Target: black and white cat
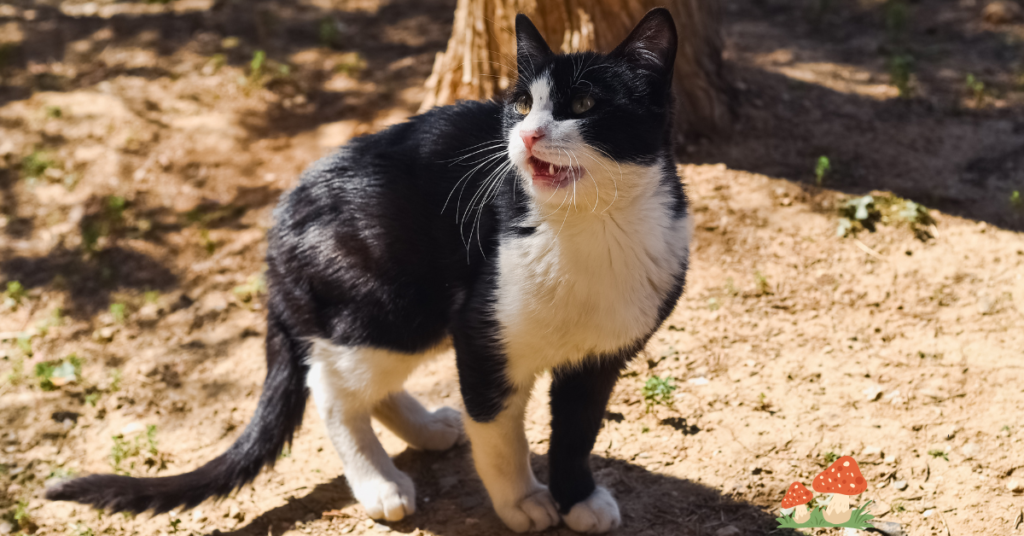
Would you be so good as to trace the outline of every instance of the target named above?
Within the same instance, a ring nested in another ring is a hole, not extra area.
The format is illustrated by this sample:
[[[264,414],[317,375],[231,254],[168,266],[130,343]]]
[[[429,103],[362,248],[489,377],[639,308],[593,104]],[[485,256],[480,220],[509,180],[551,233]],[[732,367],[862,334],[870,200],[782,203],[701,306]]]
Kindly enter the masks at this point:
[[[370,427],[374,417],[415,448],[441,450],[453,446],[464,429],[470,440],[476,468],[502,521],[515,531],[542,530],[563,521],[576,532],[605,532],[621,523],[617,503],[606,489],[596,486],[588,462],[610,394],[622,368],[641,350],[681,296],[688,259],[689,221],[686,199],[673,162],[671,76],[677,45],[674,22],[666,9],[654,9],[612,53],[554,54],[526,16],[516,18],[518,79],[504,102],[469,102],[438,108],[376,134],[358,138],[312,166],[280,203],[269,239],[268,278],[267,378],[254,418],[228,451],[191,473],[157,479],[96,474],[58,484],[46,492],[49,499],[77,501],[115,510],[162,512],[230,493],[273,463],[299,426],[310,391],[354,493],[372,517],[396,521],[416,511],[414,481],[396,468]],[[402,388],[405,380],[426,358],[454,345],[466,417],[448,407],[429,412]],[[531,469],[523,415],[537,375],[553,372],[548,487],[539,482]]]

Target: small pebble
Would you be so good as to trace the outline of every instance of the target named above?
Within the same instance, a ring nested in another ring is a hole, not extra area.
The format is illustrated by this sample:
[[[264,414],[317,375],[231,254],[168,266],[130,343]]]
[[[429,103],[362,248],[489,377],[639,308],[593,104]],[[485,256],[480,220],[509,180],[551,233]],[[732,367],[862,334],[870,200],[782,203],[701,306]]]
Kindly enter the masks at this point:
[[[893,487],[899,491],[903,491],[907,489],[908,485],[907,481],[901,480],[893,483]]]
[[[5,535],[10,534],[14,531],[14,526],[10,522],[4,521],[0,521],[0,535]]]
[[[1024,493],[1024,483],[1019,480],[1012,480],[1007,484],[1007,488],[1010,492],[1015,493]]]
[[[931,517],[933,514],[934,516],[935,510],[933,509],[928,509],[923,512],[922,515],[925,518]]]

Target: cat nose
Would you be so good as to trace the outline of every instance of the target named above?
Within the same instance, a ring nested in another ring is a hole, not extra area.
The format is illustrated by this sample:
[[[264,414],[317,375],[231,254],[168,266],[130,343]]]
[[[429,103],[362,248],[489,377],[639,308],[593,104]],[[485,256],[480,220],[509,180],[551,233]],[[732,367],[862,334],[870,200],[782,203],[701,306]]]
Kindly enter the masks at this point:
[[[542,130],[537,129],[533,130],[521,130],[520,134],[527,150],[532,150],[532,148],[537,141],[544,137],[545,134]]]

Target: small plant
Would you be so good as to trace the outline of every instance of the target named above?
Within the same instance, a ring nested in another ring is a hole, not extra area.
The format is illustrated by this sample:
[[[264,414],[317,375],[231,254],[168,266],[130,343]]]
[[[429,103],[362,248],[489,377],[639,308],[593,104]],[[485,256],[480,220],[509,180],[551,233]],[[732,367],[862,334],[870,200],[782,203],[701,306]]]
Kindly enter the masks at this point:
[[[58,106],[47,106],[44,108],[44,112],[47,118],[55,118],[53,119],[61,118],[63,114],[62,109]]]
[[[641,428],[641,433],[644,434],[649,432],[650,430],[650,428],[646,425],[642,425]]]
[[[840,219],[836,234],[840,237],[844,237],[851,232],[863,228],[873,230],[875,221],[880,217],[880,213],[875,206],[875,200],[872,195],[865,196],[848,200],[840,209]]]
[[[708,307],[710,311],[716,311],[721,308],[721,303],[716,297],[712,297],[707,300]]]
[[[20,282],[15,280],[7,283],[6,288],[3,294],[4,300],[4,307],[9,309],[16,310],[21,304],[27,295],[25,288]]]
[[[81,523],[74,523],[72,526],[72,532],[73,536],[95,536],[93,529]]]
[[[175,517],[170,520],[170,533],[176,533],[180,530],[179,526],[182,521],[180,518]]]
[[[82,247],[88,253],[93,253],[99,250],[99,240],[125,228],[125,214],[129,202],[122,196],[111,195],[103,198],[100,212],[89,216],[83,221],[82,230]]]
[[[112,303],[109,308],[110,313],[114,321],[119,324],[123,324],[126,319],[126,305],[123,303]]]
[[[247,303],[252,301],[262,294],[265,294],[267,289],[264,275],[260,273],[250,277],[245,284],[234,287],[233,292],[237,299]]]
[[[13,510],[10,514],[10,519],[14,522],[21,533],[28,534],[35,532],[38,527],[32,519],[29,513],[29,502],[25,499],[20,499],[15,506]]]
[[[943,450],[939,449],[933,449],[928,451],[928,454],[934,458],[941,458],[949,462],[948,453]]]
[[[902,513],[906,511],[906,507],[904,503],[902,502],[894,502],[891,507],[893,512],[896,513]]]
[[[903,99],[909,99],[912,95],[911,81],[914,64],[914,58],[908,54],[892,54],[887,61],[887,69],[890,76],[891,84],[897,88],[899,93],[899,97]]]
[[[674,378],[670,376],[661,377],[653,376],[647,380],[641,391],[646,404],[646,410],[648,413],[657,405],[662,405],[672,408],[672,394],[677,388],[674,384]]]
[[[1023,199],[1020,190],[1016,190],[1011,193],[1009,200],[1011,205],[1015,209],[1019,210],[1024,209],[1024,197]]]
[[[766,276],[762,272],[757,270],[754,275],[759,295],[764,295],[771,294],[770,284]]]
[[[151,290],[145,292],[143,296],[144,302],[147,304],[155,304],[159,301],[160,295],[160,291]]]
[[[984,103],[986,88],[985,83],[977,78],[972,74],[967,74],[965,81],[965,85],[967,89],[971,94],[974,100],[974,105],[976,108],[981,107]]]
[[[37,363],[34,370],[34,375],[39,381],[40,388],[45,391],[52,391],[64,385],[75,382],[81,379],[82,361],[74,353],[62,360],[54,360]]]
[[[339,34],[336,22],[331,17],[325,17],[319,21],[318,30],[320,45],[326,48],[333,48],[336,46]]]
[[[159,452],[156,436],[158,428],[154,425],[147,425],[145,434],[138,434],[131,439],[125,438],[123,434],[112,435],[113,444],[110,457],[111,467],[116,474],[129,475],[129,471],[135,468],[137,459],[141,458],[142,463],[149,469],[154,469],[158,472],[166,468],[167,462],[165,455]],[[129,464],[127,468],[123,467],[125,463]]]
[[[825,178],[831,171],[831,163],[829,158],[823,155],[818,158],[815,168],[815,174],[816,184],[820,187],[823,183]]]
[[[830,450],[822,454],[825,465],[829,465],[835,462],[840,456],[839,454],[835,452]]]
[[[116,392],[120,390],[121,383],[122,379],[122,370],[115,368],[110,371],[111,382],[108,390],[111,392]]]
[[[48,152],[41,150],[36,150],[23,158],[21,169],[23,177],[27,179],[36,179],[42,176],[47,170],[58,166],[56,159]]]

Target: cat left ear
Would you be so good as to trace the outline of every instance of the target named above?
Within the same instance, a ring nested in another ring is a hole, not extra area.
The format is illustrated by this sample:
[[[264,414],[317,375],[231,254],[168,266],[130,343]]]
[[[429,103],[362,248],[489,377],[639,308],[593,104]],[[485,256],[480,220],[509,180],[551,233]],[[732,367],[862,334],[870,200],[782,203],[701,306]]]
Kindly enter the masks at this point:
[[[660,76],[667,76],[671,74],[677,50],[678,38],[674,21],[669,11],[664,8],[655,8],[648,12],[621,44],[611,52],[610,56],[621,58],[627,62]]]
[[[517,64],[520,75],[533,72],[535,64],[540,60],[552,55],[553,53],[540,33],[530,19],[525,14],[517,14],[515,21],[517,48]]]

